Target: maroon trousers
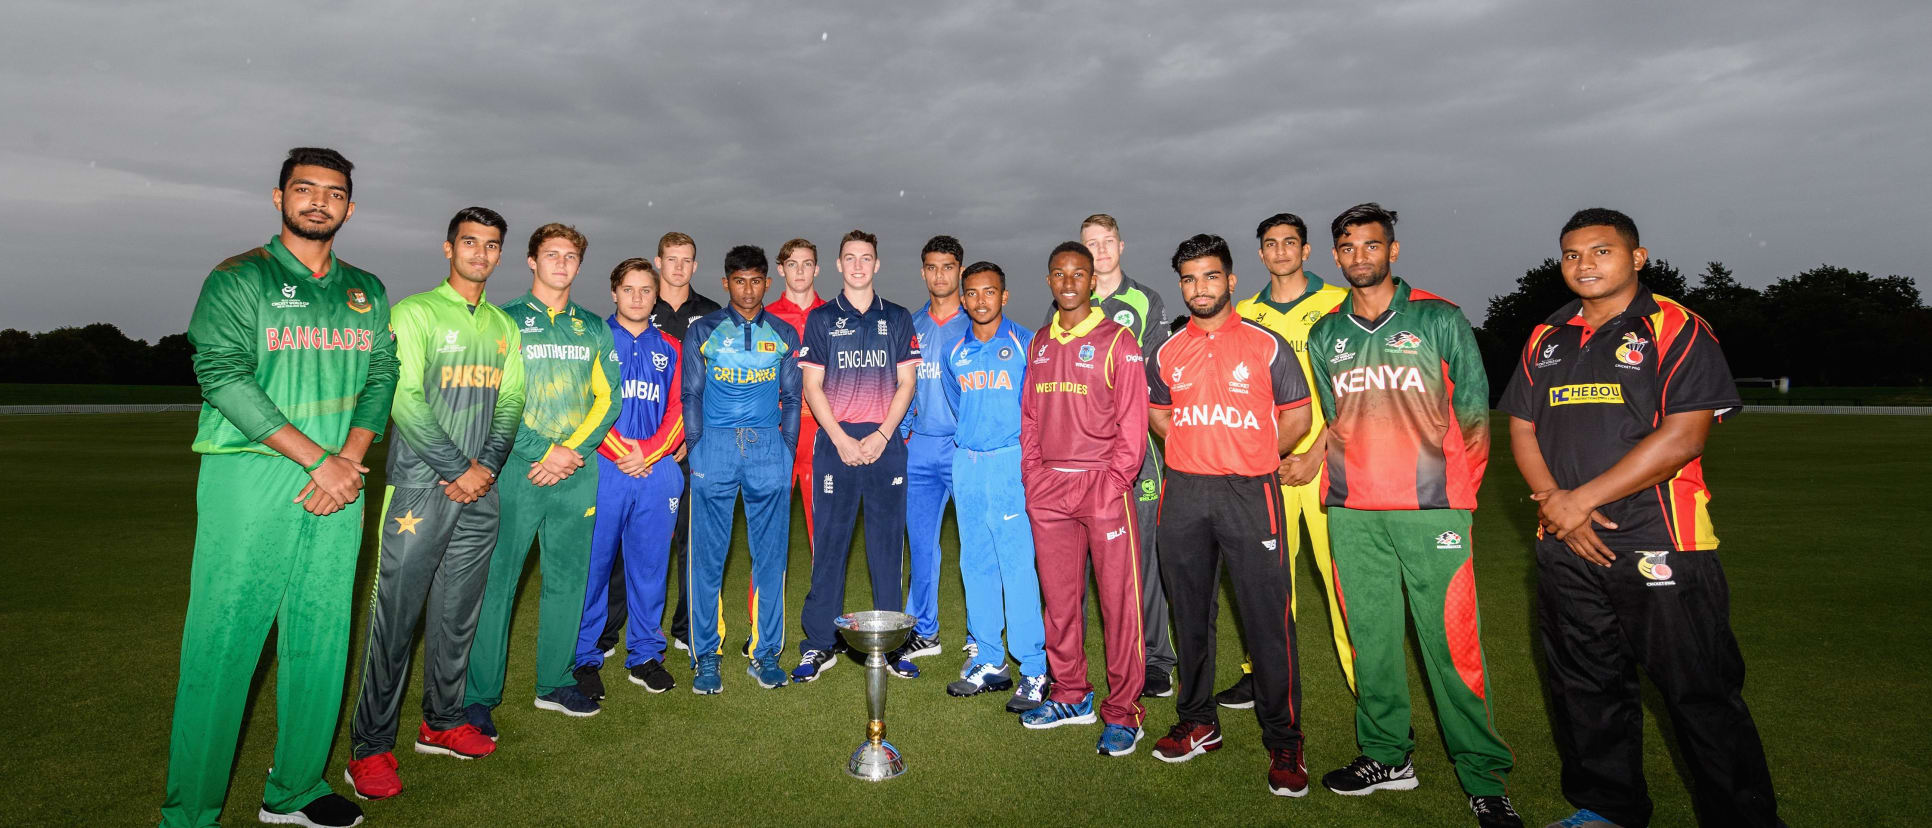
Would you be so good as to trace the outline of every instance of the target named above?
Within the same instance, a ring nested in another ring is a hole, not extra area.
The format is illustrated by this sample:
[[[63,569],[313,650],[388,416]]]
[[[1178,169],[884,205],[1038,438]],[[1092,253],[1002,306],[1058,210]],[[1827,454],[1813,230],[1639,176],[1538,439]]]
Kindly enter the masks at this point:
[[[1109,693],[1098,708],[1102,722],[1139,728],[1145,712],[1138,700],[1144,686],[1146,655],[1140,598],[1144,579],[1158,575],[1139,571],[1139,541],[1131,493],[1108,484],[1106,471],[1060,471],[1047,467],[1027,477],[1027,512],[1034,538],[1041,593],[1049,670],[1053,683],[1050,700],[1074,705],[1092,690],[1085,647],[1085,604],[1089,560],[1098,588]]]

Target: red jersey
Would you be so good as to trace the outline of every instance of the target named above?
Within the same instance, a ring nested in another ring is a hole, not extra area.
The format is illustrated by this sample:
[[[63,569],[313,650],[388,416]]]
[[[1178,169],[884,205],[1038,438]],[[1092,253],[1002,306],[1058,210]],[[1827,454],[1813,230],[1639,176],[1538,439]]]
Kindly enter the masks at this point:
[[[1147,384],[1143,357],[1132,331],[1094,311],[1070,330],[1060,327],[1058,313],[1034,336],[1021,399],[1022,474],[1049,468],[1106,471],[1113,490],[1126,491],[1139,472],[1147,442]]]
[[[778,299],[765,305],[765,310],[791,326],[803,341],[805,321],[810,311],[824,304],[826,301],[814,294],[810,306],[801,307],[782,293]],[[815,421],[809,406],[800,404],[801,426]],[[809,447],[800,447],[809,454]]]
[[[1216,331],[1205,330],[1193,319],[1156,349],[1147,370],[1151,407],[1172,411],[1172,422],[1165,442],[1167,466],[1189,474],[1257,477],[1274,473],[1280,465],[1278,413],[1309,404],[1309,392],[1293,350],[1280,336],[1250,320],[1232,315]]]

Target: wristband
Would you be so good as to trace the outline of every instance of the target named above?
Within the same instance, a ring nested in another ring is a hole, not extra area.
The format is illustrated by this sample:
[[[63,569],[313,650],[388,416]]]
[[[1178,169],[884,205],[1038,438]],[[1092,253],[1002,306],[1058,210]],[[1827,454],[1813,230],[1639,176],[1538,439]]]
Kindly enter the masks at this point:
[[[313,463],[303,467],[304,473],[313,473],[323,465],[330,457],[334,456],[332,453],[325,450]]]

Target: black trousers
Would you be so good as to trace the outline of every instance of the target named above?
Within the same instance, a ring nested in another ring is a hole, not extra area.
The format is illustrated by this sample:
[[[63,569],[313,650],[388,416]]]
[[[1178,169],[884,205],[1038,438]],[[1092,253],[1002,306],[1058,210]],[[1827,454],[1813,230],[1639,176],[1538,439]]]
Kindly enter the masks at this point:
[[[1299,712],[1301,694],[1294,621],[1290,603],[1290,572],[1280,487],[1272,474],[1258,477],[1196,475],[1169,469],[1157,519],[1160,567],[1177,641],[1178,692],[1177,711],[1182,722],[1219,723],[1214,688],[1218,590],[1224,565],[1232,578],[1235,612],[1246,634],[1255,680],[1255,709],[1267,749],[1290,748],[1300,745]]]
[[[1728,586],[1716,552],[1623,552],[1609,569],[1583,561],[1553,537],[1537,542],[1540,624],[1548,666],[1553,734],[1562,758],[1561,786],[1567,800],[1628,828],[1647,826],[1653,811],[1642,769],[1642,710],[1637,669],[1642,668],[1664,698],[1689,772],[1699,823],[1706,826],[1779,826],[1775,795],[1759,735],[1742,696],[1745,664],[1729,625]]]
[[[669,553],[671,580],[677,587],[677,600],[672,612],[669,633],[673,639],[685,641],[689,645],[689,623],[687,607],[688,578],[684,576],[688,563],[691,507],[691,477],[688,459],[679,465],[685,476],[685,484],[680,503],[685,505],[678,513],[679,526],[671,535]],[[611,628],[607,626],[606,634],[616,640]]]

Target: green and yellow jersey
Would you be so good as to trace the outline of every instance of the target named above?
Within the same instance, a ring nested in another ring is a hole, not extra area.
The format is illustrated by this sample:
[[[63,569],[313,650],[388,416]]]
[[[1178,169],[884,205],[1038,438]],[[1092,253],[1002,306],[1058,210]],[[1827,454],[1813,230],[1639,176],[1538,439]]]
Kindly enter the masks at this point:
[[[1306,273],[1307,285],[1302,295],[1285,303],[1278,303],[1269,298],[1271,288],[1265,287],[1253,297],[1236,304],[1236,312],[1244,318],[1252,320],[1282,337],[1291,346],[1299,365],[1304,381],[1308,383],[1311,395],[1315,393],[1308,352],[1308,338],[1313,325],[1323,316],[1334,310],[1348,295],[1347,290],[1339,286],[1327,284],[1313,273]],[[1308,432],[1294,448],[1296,454],[1306,453],[1319,437],[1326,421],[1320,405],[1310,405],[1311,422]]]
[[[311,272],[282,243],[278,235],[263,246],[223,261],[205,279],[186,335],[195,348],[193,365],[204,399],[192,448],[200,454],[256,453],[280,456],[260,441],[291,423],[326,450],[339,452],[351,427],[367,428],[379,437],[384,433],[398,370],[386,291],[378,278],[332,256],[323,272]]]
[[[593,453],[618,415],[620,402],[613,392],[619,368],[608,323],[571,301],[561,310],[551,310],[531,292],[501,305],[520,335],[524,388],[522,423],[513,446],[513,454],[532,463],[541,460],[554,444],[573,451],[594,464]]]
[[[400,373],[391,414],[399,437],[388,456],[388,482],[401,488],[428,487],[455,479],[467,471],[472,458],[494,473],[502,471],[522,418],[524,375],[521,334],[508,314],[483,298],[473,307],[446,281],[432,290],[403,299],[391,309]]]

